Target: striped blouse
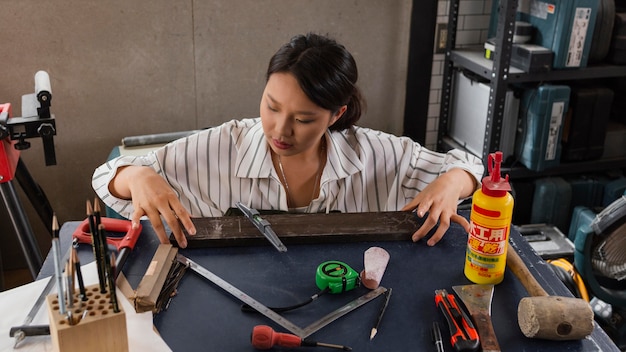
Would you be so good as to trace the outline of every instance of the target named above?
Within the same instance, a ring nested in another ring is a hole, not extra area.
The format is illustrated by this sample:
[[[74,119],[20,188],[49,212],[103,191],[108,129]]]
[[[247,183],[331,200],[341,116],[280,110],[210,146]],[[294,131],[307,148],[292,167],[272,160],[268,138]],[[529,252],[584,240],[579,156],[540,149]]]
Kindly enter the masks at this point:
[[[260,118],[227,121],[218,127],[207,129],[169,144],[144,156],[121,156],[98,167],[93,174],[92,185],[99,197],[111,208],[127,219],[133,211],[132,202],[114,197],[108,192],[108,184],[115,175],[118,167],[129,165],[149,166],[165,178],[177,193],[181,202],[193,217],[210,217],[221,216],[238,201],[257,209],[288,211],[286,192],[272,163],[270,150],[264,137]],[[468,153],[456,149],[444,154],[431,151],[406,137],[400,137],[366,128],[353,127],[343,131],[330,131],[326,132],[327,144],[327,161],[321,176],[319,197],[313,200],[306,211],[311,212],[334,211],[349,212],[398,211],[439,175],[453,168],[460,168],[472,173],[479,185],[484,169],[480,159]]]

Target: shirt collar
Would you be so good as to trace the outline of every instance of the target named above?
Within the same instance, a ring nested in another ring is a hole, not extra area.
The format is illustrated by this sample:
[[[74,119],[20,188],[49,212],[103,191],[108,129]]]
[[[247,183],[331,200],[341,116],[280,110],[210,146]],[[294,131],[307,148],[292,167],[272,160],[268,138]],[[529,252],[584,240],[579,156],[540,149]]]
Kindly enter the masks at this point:
[[[237,177],[248,178],[269,178],[273,171],[273,167],[270,150],[268,146],[263,132],[262,125],[259,118],[258,122],[253,125],[248,129],[243,131],[243,137],[237,147],[236,170],[235,172]],[[355,150],[357,147],[352,128],[342,131],[327,131],[326,135],[328,152],[327,157],[327,161],[322,179],[329,179],[328,180],[345,178],[364,169],[364,166]]]
[[[237,146],[236,168],[235,173],[237,177],[246,178],[268,178],[272,174],[273,166],[269,149],[263,132],[262,125],[259,117],[258,122],[240,132],[244,134]]]
[[[324,173],[329,179],[342,179],[363,170],[364,166],[359,156],[356,151],[356,137],[354,139],[353,128],[342,131],[329,131],[326,133],[328,144],[328,157]]]

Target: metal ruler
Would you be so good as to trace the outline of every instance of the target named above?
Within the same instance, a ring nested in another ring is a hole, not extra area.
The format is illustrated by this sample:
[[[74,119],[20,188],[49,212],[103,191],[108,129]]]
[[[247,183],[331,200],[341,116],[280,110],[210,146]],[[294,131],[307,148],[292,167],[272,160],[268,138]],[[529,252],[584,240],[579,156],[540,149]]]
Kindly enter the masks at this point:
[[[236,298],[247,304],[257,311],[294,334],[302,338],[305,338],[339,318],[365,304],[387,291],[387,289],[381,286],[367,293],[330,313],[306,327],[302,328],[282,316],[261,303],[210,271],[179,253],[177,253],[177,260],[224,290]]]

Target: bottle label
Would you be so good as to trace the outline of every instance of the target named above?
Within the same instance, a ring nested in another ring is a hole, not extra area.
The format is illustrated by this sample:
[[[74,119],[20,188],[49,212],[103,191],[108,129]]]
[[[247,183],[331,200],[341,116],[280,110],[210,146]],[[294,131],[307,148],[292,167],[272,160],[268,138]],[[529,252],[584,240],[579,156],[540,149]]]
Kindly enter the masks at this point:
[[[468,240],[468,244],[471,250],[478,253],[486,255],[500,255],[505,253],[506,245],[506,237],[508,233],[508,226],[496,228],[485,227],[472,221],[470,223],[470,232]]]

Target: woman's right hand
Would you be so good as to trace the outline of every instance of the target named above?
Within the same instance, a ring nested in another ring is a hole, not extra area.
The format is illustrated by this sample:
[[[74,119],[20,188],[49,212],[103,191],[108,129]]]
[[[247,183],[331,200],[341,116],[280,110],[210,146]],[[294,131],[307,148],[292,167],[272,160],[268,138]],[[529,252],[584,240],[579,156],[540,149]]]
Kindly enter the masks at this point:
[[[147,216],[161,243],[170,243],[165,230],[163,219],[172,231],[180,247],[184,248],[188,245],[182,230],[181,224],[190,235],[195,235],[196,231],[190,215],[180,202],[177,195],[164,178],[156,173],[152,168],[145,166],[126,166],[120,168],[115,177],[109,184],[109,190],[111,194],[119,198],[132,200],[134,210],[130,218],[133,227],[138,227],[141,216]]]

